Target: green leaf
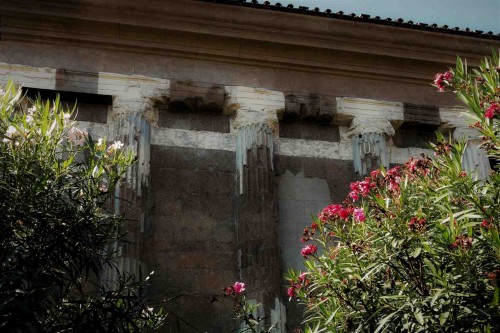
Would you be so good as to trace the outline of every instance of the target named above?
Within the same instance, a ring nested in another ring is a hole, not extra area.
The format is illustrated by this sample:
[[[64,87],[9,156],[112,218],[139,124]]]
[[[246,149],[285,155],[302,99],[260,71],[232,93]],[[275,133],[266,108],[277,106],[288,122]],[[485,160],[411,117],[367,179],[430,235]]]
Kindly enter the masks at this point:
[[[397,315],[397,311],[396,311],[394,312],[393,312],[388,315],[381,320],[380,321],[378,326],[374,332],[374,333],[378,333],[384,326],[388,320],[394,316],[396,313]]]
[[[429,268],[434,275],[436,275],[436,269],[434,265],[429,259],[425,258],[423,260],[428,268]]]
[[[492,303],[493,308],[494,307],[498,306],[500,297],[500,290],[498,286],[496,288],[495,286],[494,295],[494,299]]]
[[[336,310],[335,308],[335,312],[334,310],[333,312],[325,322],[324,324],[325,326],[329,324],[333,319],[340,308],[339,306]]]
[[[449,312],[444,312],[440,314],[439,318],[439,322],[441,326],[445,323],[448,318],[450,314]]]
[[[445,289],[437,289],[437,290],[432,299],[430,303],[431,308],[434,304],[436,300],[437,300],[444,290]]]
[[[416,310],[418,311],[414,312],[414,316],[417,321],[422,325],[424,325],[424,319],[422,313],[421,314],[420,310]]]
[[[420,254],[422,249],[423,248],[419,247],[415,249],[411,255],[413,258],[417,258]]]

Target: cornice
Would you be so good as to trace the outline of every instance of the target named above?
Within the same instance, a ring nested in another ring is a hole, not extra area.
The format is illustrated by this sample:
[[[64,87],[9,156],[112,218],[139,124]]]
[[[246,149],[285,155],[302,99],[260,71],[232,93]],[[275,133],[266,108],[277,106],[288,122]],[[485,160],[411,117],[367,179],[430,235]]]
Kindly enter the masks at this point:
[[[492,48],[500,48],[500,41],[393,27],[294,14],[277,11],[260,11],[240,6],[222,6],[218,4],[189,0],[150,1],[147,6],[128,0],[112,0],[108,1],[86,0],[75,2],[59,1],[5,0],[0,3],[2,40],[71,45],[128,52],[239,64],[385,80],[428,85],[429,73],[444,68],[455,60],[457,53],[473,62],[490,53]]]
[[[392,19],[394,18],[382,18],[379,16],[371,17],[371,15],[354,13],[348,14],[342,11],[334,12],[330,9],[322,11],[317,7],[311,9],[306,6],[300,6],[296,7],[292,4],[285,5],[280,2],[273,4],[269,1],[247,0],[199,0],[197,1],[208,2],[226,5],[249,7],[257,9],[278,11],[288,13],[312,16],[316,16],[333,19],[354,21],[359,22],[397,27],[399,28],[412,29],[472,37],[477,38],[500,40],[500,33],[495,34],[491,31],[485,32],[481,30],[473,30],[468,28],[450,27],[447,25],[442,25],[419,22],[415,22],[411,20],[405,20],[402,18]]]

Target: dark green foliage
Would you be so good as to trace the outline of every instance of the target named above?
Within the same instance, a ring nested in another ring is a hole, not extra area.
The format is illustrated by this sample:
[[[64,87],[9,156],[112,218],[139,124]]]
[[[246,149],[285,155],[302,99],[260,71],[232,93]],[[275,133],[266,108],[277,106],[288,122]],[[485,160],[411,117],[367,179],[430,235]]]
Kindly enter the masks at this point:
[[[103,139],[96,142],[85,131],[77,129],[57,100],[52,103],[37,101],[28,109],[22,107],[21,91],[10,84],[0,94],[0,224],[0,332],[113,332],[146,331],[158,327],[162,317],[146,307],[143,290],[144,282],[133,282],[132,277],[121,276],[120,281],[110,289],[100,285],[99,276],[104,266],[115,267],[113,243],[121,241],[123,235],[120,231],[122,220],[105,209],[111,202],[116,186],[125,170],[134,158],[123,150],[119,142],[108,147]]]

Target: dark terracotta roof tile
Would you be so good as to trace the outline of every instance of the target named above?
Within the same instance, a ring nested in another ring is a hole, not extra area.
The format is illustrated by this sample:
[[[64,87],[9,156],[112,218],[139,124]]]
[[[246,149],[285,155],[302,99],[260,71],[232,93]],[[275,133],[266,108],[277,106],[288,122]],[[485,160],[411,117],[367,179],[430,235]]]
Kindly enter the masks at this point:
[[[458,27],[451,28],[447,25],[438,26],[437,24],[415,23],[411,20],[405,21],[401,18],[394,20],[390,18],[383,19],[379,16],[371,17],[370,15],[364,14],[358,15],[354,13],[346,14],[342,11],[334,13],[329,8],[323,12],[317,7],[313,9],[305,6],[301,6],[295,7],[291,4],[285,6],[279,2],[272,4],[268,1],[248,0],[197,0],[200,1],[239,6],[249,7],[280,11],[305,15],[311,15],[328,17],[336,19],[352,20],[369,23],[384,25],[428,31],[452,34],[480,38],[500,40],[500,33],[496,34],[490,31],[486,32],[479,30],[472,30],[468,28],[462,29]]]

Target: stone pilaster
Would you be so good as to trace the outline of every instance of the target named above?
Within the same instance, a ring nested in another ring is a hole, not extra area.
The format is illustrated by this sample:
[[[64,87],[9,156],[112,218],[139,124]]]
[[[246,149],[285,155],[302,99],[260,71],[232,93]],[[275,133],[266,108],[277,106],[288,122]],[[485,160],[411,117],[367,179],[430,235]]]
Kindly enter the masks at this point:
[[[112,111],[109,115],[108,120],[110,124],[110,139],[122,141],[128,149],[132,151],[137,158],[137,162],[127,171],[126,182],[130,188],[134,190],[136,197],[142,197],[142,187],[147,187],[150,169],[149,161],[150,157],[151,125],[156,126],[158,118],[158,113],[155,107],[155,103],[165,101],[169,97],[169,80],[152,78],[141,76],[119,76],[115,75],[107,79],[104,75],[103,79],[114,80],[116,81],[121,79],[126,88],[115,91],[113,97],[113,104]]]
[[[338,125],[348,126],[347,135],[351,140],[352,146],[354,167],[356,172],[361,176],[365,176],[372,170],[379,168],[381,165],[388,169],[389,165],[389,157],[387,140],[394,136],[396,129],[404,122],[403,105],[400,103],[396,103],[363,99],[355,98],[339,98],[337,101],[337,113],[334,120]]]
[[[158,118],[158,112],[156,108],[156,103],[165,103],[169,95],[169,80],[138,76],[102,75],[103,84],[118,84],[122,87],[112,92],[113,100],[112,111],[108,113],[109,134],[108,142],[119,140],[124,143],[125,149],[132,152],[137,160],[128,169],[120,187],[115,196],[114,210],[118,214],[124,214],[128,221],[125,227],[128,232],[129,244],[123,244],[119,249],[119,254],[123,256],[117,259],[120,264],[119,271],[127,274],[137,274],[140,266],[143,277],[148,274],[142,261],[144,243],[148,235],[143,234],[149,217],[150,203],[150,161],[151,127],[156,125]],[[126,200],[127,204],[122,206],[121,200]],[[104,276],[109,275],[109,272],[105,272]],[[115,276],[111,273],[111,277]]]
[[[240,279],[248,285],[249,295],[263,305],[263,315],[270,318],[271,310],[274,306],[276,298],[282,294],[280,256],[278,246],[278,235],[277,198],[273,164],[274,146],[274,139],[278,134],[278,119],[283,112],[285,107],[284,93],[269,90],[245,87],[225,87],[226,96],[224,106],[224,113],[232,117],[232,129],[236,135],[236,161],[239,178],[239,190],[237,222],[238,255],[239,259]]]

